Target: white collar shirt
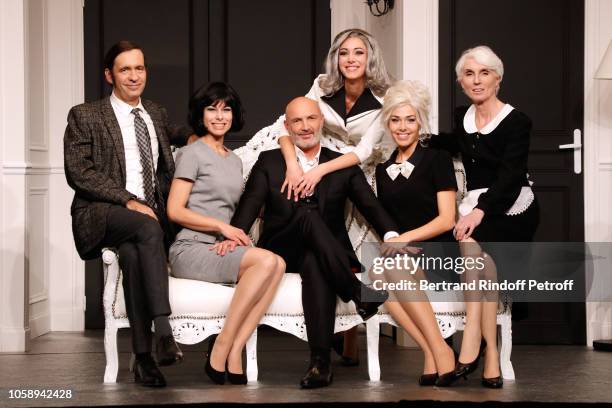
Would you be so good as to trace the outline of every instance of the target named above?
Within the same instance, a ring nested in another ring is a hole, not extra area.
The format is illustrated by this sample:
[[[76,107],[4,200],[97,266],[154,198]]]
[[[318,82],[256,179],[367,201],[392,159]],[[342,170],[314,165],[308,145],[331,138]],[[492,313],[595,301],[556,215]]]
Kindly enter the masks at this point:
[[[140,108],[140,115],[146,124],[151,141],[151,146],[154,170],[156,171],[159,154],[159,145],[153,122],[150,116],[145,109],[140,99],[137,106],[132,106],[119,99],[113,92],[110,97],[110,101],[121,131],[125,153],[126,173],[126,184],[125,188],[140,199],[145,200],[144,192],[142,168],[140,160],[140,153],[135,133],[133,108]]]
[[[321,150],[321,146],[319,144],[319,149],[314,158],[312,159],[308,159],[305,154],[301,149],[294,145],[295,148],[297,159],[304,173],[318,166],[320,157]]]

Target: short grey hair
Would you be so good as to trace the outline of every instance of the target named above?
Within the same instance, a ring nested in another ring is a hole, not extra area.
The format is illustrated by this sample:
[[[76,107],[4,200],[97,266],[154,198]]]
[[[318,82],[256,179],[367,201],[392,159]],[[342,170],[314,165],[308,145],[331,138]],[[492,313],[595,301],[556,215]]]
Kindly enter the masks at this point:
[[[485,66],[499,75],[500,81],[503,79],[504,71],[503,61],[496,55],[490,47],[484,45],[480,45],[464,51],[458,60],[455,68],[457,80],[459,80],[463,73],[463,68],[467,59],[472,57],[477,63]]]
[[[431,102],[431,97],[428,89],[425,85],[418,81],[410,80],[402,80],[397,82],[388,89],[385,95],[382,110],[382,118],[383,124],[388,131],[389,129],[389,122],[394,110],[400,107],[407,105],[411,106],[415,111],[420,128],[420,134],[419,139],[422,143],[431,137],[431,128],[429,122],[429,117]]]
[[[352,28],[341,32],[335,37],[329,50],[325,62],[325,75],[319,79],[319,85],[325,95],[332,95],[344,86],[344,79],[338,67],[338,60],[339,50],[344,41],[351,37],[355,37],[361,39],[367,48],[366,81],[366,85],[376,96],[383,96],[386,91],[389,87],[392,81],[383,59],[381,48],[375,38],[370,34],[362,29]]]

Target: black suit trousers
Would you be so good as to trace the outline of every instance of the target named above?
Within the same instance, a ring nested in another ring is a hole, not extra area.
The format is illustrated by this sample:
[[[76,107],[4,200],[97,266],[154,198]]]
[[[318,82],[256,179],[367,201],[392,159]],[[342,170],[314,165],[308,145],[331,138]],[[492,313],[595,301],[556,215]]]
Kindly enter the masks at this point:
[[[109,209],[103,246],[116,247],[119,253],[119,262],[123,275],[123,285],[126,308],[132,332],[132,340],[134,353],[144,353],[151,352],[152,341],[151,326],[154,317],[170,314],[167,261],[164,245],[164,234],[159,222],[148,216],[121,206],[115,205]]]
[[[294,215],[285,229],[274,237],[266,244],[266,248],[282,256],[287,263],[289,271],[298,271],[302,280],[302,298],[309,345],[312,354],[328,359],[335,325],[336,295],[346,302],[354,298],[354,294],[361,288],[361,283],[353,274],[346,249],[335,237],[322,218],[316,205],[298,205]]]

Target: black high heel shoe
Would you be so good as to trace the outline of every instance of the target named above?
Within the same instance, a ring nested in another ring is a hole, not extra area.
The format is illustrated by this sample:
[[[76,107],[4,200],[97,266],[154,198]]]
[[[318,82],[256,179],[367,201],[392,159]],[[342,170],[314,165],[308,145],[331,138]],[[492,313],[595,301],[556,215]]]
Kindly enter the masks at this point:
[[[218,371],[213,368],[210,363],[211,355],[213,347],[217,337],[217,335],[214,335],[209,342],[206,364],[205,365],[205,371],[209,378],[215,383],[221,385],[225,384],[226,371]]]
[[[482,338],[479,351],[476,359],[469,363],[462,363],[458,361],[455,370],[455,375],[458,377],[462,377],[466,380],[468,375],[475,371],[478,367],[481,356],[484,354],[484,350],[486,347],[486,341]]]
[[[434,385],[438,387],[448,387],[452,385],[459,378],[456,374],[456,368],[458,364],[458,356],[457,351],[453,350],[455,365],[455,369],[443,374],[436,376],[438,377],[435,381]]]
[[[230,372],[228,367],[228,363],[226,361],[226,366],[227,378],[230,383],[236,385],[246,385],[248,381],[246,374],[243,373],[237,374]]]
[[[423,374],[419,377],[419,381],[418,381],[420,386],[433,386],[435,385],[438,378],[438,373],[435,373],[431,374]]]
[[[490,378],[486,378],[483,376],[481,380],[481,383],[483,387],[489,388],[498,389],[503,387],[503,379],[501,376]]]
[[[487,388],[498,389],[503,387],[503,378],[501,375],[496,377],[489,378],[485,378],[484,375],[484,368],[483,371],[483,375],[481,379],[481,383],[483,387]]]

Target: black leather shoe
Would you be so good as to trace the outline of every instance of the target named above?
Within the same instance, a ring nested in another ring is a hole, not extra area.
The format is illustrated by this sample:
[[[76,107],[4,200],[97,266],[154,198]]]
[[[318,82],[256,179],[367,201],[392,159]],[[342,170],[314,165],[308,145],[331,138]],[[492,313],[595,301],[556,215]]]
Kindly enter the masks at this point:
[[[419,378],[419,385],[422,386],[433,386],[435,385],[438,378],[438,373],[434,373],[432,374],[422,374]]]
[[[456,368],[458,364],[458,355],[453,349],[455,364],[455,368],[449,372],[442,374],[438,374],[438,378],[435,380],[434,385],[438,387],[449,387],[461,377],[456,375]]]
[[[158,366],[166,366],[171,365],[177,362],[181,362],[183,358],[183,354],[177,344],[172,335],[168,335],[159,337],[156,342],[156,358]]]
[[[144,359],[136,360],[134,366],[134,370],[135,382],[143,386],[152,387],[165,387],[166,383],[165,379],[152,357]]]
[[[459,377],[463,377],[467,380],[467,376],[476,370],[479,364],[480,359],[483,354],[486,347],[486,343],[484,339],[482,339],[478,355],[477,355],[476,359],[469,363],[462,363],[458,361],[455,370],[455,374]]]
[[[503,378],[500,376],[492,378],[488,378],[482,377],[481,382],[482,386],[488,388],[498,389],[503,387]]]
[[[355,292],[353,301],[355,302],[357,313],[362,317],[363,321],[366,321],[378,312],[378,307],[384,303],[388,299],[389,295],[387,291],[383,290],[376,290],[368,286],[362,284]]]
[[[460,378],[455,375],[455,370],[439,375],[434,384],[438,387],[449,387]]]
[[[230,383],[236,385],[244,385],[248,383],[248,381],[247,376],[243,373],[238,374],[230,372],[226,361],[226,368],[227,378]]]
[[[209,378],[215,383],[221,385],[225,383],[226,371],[218,371],[213,368],[210,363],[210,359],[211,355],[217,335],[213,335],[210,340],[209,343],[206,362],[205,367],[205,371]]]
[[[331,370],[331,366],[329,362],[321,359],[314,359],[311,364],[306,374],[302,379],[300,383],[301,388],[307,389],[318,388],[328,386],[331,384],[333,377]]]

